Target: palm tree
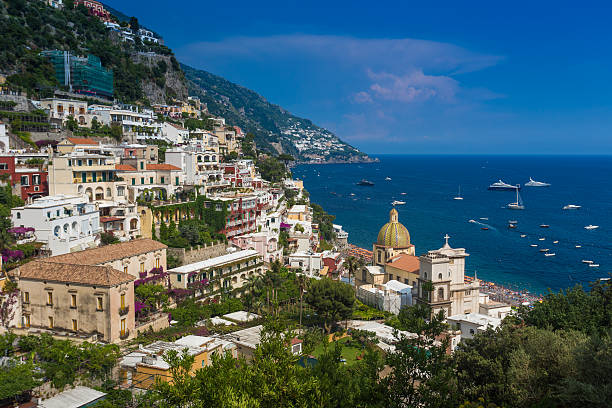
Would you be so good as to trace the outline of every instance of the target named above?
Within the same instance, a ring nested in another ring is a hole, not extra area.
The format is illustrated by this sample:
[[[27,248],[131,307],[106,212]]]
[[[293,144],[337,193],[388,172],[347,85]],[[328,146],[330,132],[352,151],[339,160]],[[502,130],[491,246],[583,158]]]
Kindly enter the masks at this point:
[[[346,260],[345,263],[346,267],[349,272],[349,278],[353,280],[352,281],[354,285],[354,289],[356,290],[356,283],[355,276],[357,271],[361,269],[364,265],[365,264],[363,260],[363,258],[357,258],[353,256],[349,256]]]
[[[304,275],[300,274],[301,275],[297,275],[297,281],[299,289],[300,295],[300,304],[299,325],[301,331],[302,326],[302,322],[303,300],[303,295],[307,288],[310,282],[310,279]]]

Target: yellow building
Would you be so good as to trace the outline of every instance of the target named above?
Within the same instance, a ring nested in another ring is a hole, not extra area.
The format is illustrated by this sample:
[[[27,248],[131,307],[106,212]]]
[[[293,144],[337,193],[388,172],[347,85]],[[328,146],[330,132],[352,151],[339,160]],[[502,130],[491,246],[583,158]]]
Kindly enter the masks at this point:
[[[214,354],[230,353],[235,359],[237,355],[236,346],[231,342],[218,338],[192,335],[188,335],[174,342],[157,341],[125,356],[119,363],[121,380],[124,386],[145,389],[149,389],[157,382],[163,382],[172,383],[172,377],[169,364],[164,360],[164,356],[170,351],[175,351],[180,354],[186,353],[193,357],[194,361],[189,374],[194,375],[197,370],[210,365]]]

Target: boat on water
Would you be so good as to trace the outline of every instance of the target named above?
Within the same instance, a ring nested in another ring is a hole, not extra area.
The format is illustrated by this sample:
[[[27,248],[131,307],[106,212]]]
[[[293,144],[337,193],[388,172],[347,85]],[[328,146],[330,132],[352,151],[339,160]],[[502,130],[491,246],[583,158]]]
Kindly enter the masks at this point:
[[[386,181],[390,181],[393,180],[389,177],[386,177],[385,180]]]
[[[591,224],[584,227],[584,228],[588,230],[593,230],[599,228],[599,226],[597,225],[593,225]]]
[[[548,228],[551,226],[547,224],[542,224],[541,223],[540,228]]]
[[[361,179],[357,184],[357,185],[364,186],[374,186],[374,183],[365,179]]]
[[[471,223],[475,223],[477,222],[473,219],[471,219],[467,222]]]
[[[355,193],[350,193],[350,196],[355,196]]]
[[[529,181],[530,182],[525,183],[525,186],[534,187],[548,187],[552,185],[549,183],[541,182],[533,180],[530,176]]]
[[[545,239],[546,238],[543,237],[539,238],[539,241],[544,241]]]
[[[458,195],[452,198],[455,200],[463,200],[463,197],[461,195],[461,190],[459,185],[458,191]]]
[[[597,267],[601,266],[598,264],[593,263],[589,264],[589,267]]]
[[[566,205],[561,209],[566,210],[576,210],[581,208],[581,206],[579,205],[570,204]]]
[[[404,201],[395,200],[391,203],[393,206],[398,205],[404,205],[407,203]]]
[[[403,195],[406,195],[408,193],[405,192],[403,192],[399,194]]]
[[[580,248],[583,246],[579,245],[575,245],[575,248]]]
[[[530,244],[531,247],[538,247],[538,245],[536,244]]]
[[[548,253],[548,252],[543,255],[547,257],[554,256],[556,255],[556,253]]]
[[[512,223],[509,223],[508,226],[508,228],[515,229],[513,228],[517,228],[517,225]]]
[[[489,228],[487,227],[481,227],[481,230],[489,230]]]
[[[481,217],[478,219],[487,221],[490,219],[487,217]]]
[[[588,264],[592,264],[594,262],[591,260],[582,260],[582,263]]]
[[[553,244],[558,244],[558,242],[560,241],[557,240],[553,241]]]
[[[516,220],[509,220],[508,223],[512,224],[516,224],[519,222]]]
[[[521,234],[520,236],[521,238],[525,238],[526,236],[526,234]]]
[[[550,250],[547,248],[543,248],[538,251],[542,252],[547,252]]]
[[[520,185],[515,186],[504,182],[501,179],[497,181],[499,182],[492,183],[488,188],[490,190],[509,190],[520,189]]]
[[[508,209],[517,210],[523,210],[525,207],[520,196],[519,192],[520,186],[518,185],[515,187],[516,191],[516,201],[508,204],[507,207]]]

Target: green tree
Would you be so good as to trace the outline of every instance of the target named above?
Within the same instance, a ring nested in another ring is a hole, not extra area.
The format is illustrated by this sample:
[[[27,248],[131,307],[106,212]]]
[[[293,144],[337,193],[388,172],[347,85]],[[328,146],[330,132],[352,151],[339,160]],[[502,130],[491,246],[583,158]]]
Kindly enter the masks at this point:
[[[133,16],[131,18],[130,16],[129,25],[130,27],[136,34],[140,28],[139,22],[137,18]]]
[[[25,392],[29,391],[40,384],[37,374],[32,363],[28,362],[24,363],[16,361],[10,361],[5,364],[0,371],[0,400],[6,400],[9,402],[15,402],[18,397]]]
[[[154,309],[157,310],[167,305],[168,299],[169,299],[164,286],[163,285],[145,284],[141,284],[135,288],[134,292],[137,299],[147,304]]]
[[[330,333],[333,324],[340,320],[348,319],[352,314],[355,301],[355,296],[354,292],[350,286],[344,283],[327,278],[323,278],[312,283],[309,290],[306,295],[306,301],[317,313],[324,321],[325,330]]]
[[[66,128],[71,131],[79,130],[78,129],[78,123],[74,117],[73,115],[69,115],[66,122]]]

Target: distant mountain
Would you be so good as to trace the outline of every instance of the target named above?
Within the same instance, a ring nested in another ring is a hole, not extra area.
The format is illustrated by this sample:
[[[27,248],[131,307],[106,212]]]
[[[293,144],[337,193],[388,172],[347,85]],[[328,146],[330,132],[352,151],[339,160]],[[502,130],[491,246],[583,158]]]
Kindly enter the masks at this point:
[[[202,102],[206,103],[210,114],[224,117],[228,123],[239,126],[245,131],[254,134],[257,146],[261,149],[292,154],[297,158],[304,161],[315,160],[344,162],[353,161],[370,161],[368,156],[341,140],[331,132],[314,124],[309,120],[295,116],[281,107],[271,103],[254,91],[233,83],[219,76],[181,64],[187,81],[189,95],[199,97]]]

